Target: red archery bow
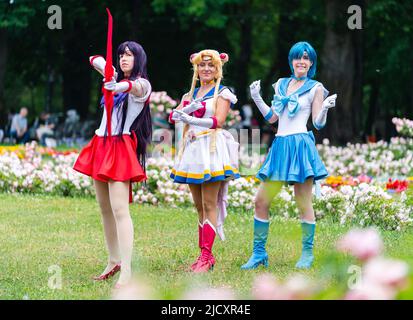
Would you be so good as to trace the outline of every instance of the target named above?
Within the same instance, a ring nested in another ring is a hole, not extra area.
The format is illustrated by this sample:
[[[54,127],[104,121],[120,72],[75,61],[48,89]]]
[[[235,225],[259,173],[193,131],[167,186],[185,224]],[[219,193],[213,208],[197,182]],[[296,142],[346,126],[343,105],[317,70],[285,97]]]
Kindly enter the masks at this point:
[[[108,21],[107,44],[106,58],[105,73],[105,82],[111,81],[114,75],[114,71],[112,65],[112,43],[113,23],[113,19],[109,9],[106,8],[108,15]],[[114,101],[113,92],[103,88],[104,97],[105,103],[105,107],[107,118],[107,129],[108,135],[110,138],[112,134],[111,129],[111,118]]]

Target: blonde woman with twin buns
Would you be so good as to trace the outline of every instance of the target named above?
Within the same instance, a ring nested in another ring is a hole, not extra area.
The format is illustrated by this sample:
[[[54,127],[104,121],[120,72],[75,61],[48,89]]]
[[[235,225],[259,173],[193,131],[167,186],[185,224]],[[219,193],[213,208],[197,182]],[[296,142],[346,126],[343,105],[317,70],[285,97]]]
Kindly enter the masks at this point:
[[[200,254],[196,260],[191,266],[191,270],[196,273],[203,272],[213,269],[215,261],[212,251],[216,233],[224,240],[222,225],[226,214],[225,200],[228,187],[228,180],[239,178],[238,165],[238,144],[227,130],[223,129],[231,105],[237,102],[236,96],[226,87],[221,85],[223,74],[222,68],[229,58],[227,54],[218,52],[214,50],[203,50],[191,55],[190,59],[194,72],[190,91],[184,95],[179,106],[172,112],[169,119],[171,123],[182,121],[184,125],[182,144],[176,156],[175,164],[170,177],[177,183],[188,184],[198,215],[198,242]]]

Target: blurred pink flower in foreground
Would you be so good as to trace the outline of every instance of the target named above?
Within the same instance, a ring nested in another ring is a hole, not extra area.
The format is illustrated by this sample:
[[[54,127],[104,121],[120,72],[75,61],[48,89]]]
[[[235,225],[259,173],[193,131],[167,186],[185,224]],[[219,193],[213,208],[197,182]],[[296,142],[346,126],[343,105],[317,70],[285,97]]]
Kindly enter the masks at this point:
[[[311,297],[315,292],[315,288],[312,282],[306,277],[302,275],[294,275],[290,277],[281,285],[276,279],[276,278],[269,274],[264,274],[256,277],[253,284],[252,293],[254,299],[263,300],[299,300],[311,298]]]
[[[199,286],[186,291],[182,299],[185,300],[236,300],[235,294],[231,288],[227,288],[223,287],[217,288],[205,287]]]
[[[266,300],[283,299],[281,292],[281,286],[273,276],[269,274],[263,274],[256,277],[253,284],[252,288],[252,292],[253,298],[260,300]]]
[[[404,262],[399,260],[387,259],[380,257],[369,260],[365,265],[363,272],[363,279],[372,282],[398,289],[400,289],[407,285],[408,279],[409,268],[408,264]]]
[[[405,262],[397,260],[387,259],[379,257],[369,260],[363,267],[363,271],[361,280],[358,286],[346,293],[345,300],[386,300],[395,299],[398,291],[408,285],[408,277],[409,267]]]
[[[380,254],[383,248],[383,243],[378,232],[375,228],[368,228],[366,229],[356,229],[352,230],[345,235],[338,241],[337,245],[337,249],[342,252],[348,253],[361,260],[361,261],[365,261]]]
[[[377,283],[366,281],[362,281],[358,287],[347,292],[344,298],[346,300],[389,300],[394,298],[396,294],[396,290],[390,287],[384,286]]]
[[[144,280],[140,278],[136,278],[131,280],[128,284],[123,286],[118,289],[113,289],[112,294],[112,300],[150,300],[155,298],[154,292],[152,287]]]

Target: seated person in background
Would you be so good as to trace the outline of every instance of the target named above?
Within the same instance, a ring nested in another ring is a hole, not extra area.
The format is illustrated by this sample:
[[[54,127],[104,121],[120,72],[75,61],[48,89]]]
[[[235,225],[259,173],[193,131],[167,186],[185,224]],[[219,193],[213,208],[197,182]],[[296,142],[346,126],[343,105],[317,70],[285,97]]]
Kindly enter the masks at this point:
[[[36,135],[39,141],[42,146],[46,146],[46,138],[49,138],[54,137],[54,132],[53,130],[55,126],[55,124],[50,121],[50,113],[44,112],[42,112],[40,116],[39,122],[39,126],[36,130]]]
[[[13,116],[10,131],[10,137],[16,139],[17,143],[21,143],[25,144],[29,139],[28,124],[27,120],[28,110],[26,107],[22,107],[24,108],[21,108],[19,113]]]

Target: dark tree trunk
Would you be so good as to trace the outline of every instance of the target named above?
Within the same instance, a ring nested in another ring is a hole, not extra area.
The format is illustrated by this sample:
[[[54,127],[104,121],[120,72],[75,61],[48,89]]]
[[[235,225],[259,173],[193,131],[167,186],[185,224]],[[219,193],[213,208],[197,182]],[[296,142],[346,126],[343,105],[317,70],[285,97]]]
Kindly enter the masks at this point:
[[[5,104],[4,95],[4,87],[5,83],[4,82],[6,69],[8,52],[7,31],[5,28],[0,28],[0,125],[3,126],[7,120],[7,112]]]
[[[361,30],[350,30],[347,26],[347,20],[349,16],[347,13],[347,8],[356,2],[360,5],[360,1],[348,1],[330,0],[326,2],[326,21],[327,25],[326,36],[321,57],[321,62],[323,65],[321,77],[323,83],[329,90],[331,94],[337,93],[338,97],[336,107],[329,112],[326,128],[321,132],[323,136],[327,137],[334,143],[344,144],[349,141],[353,141],[359,136],[359,126],[362,103],[361,88],[362,90],[361,57],[362,52],[361,41]]]
[[[352,30],[353,40],[353,46],[355,63],[354,64],[355,68],[354,72],[353,85],[353,101],[351,105],[352,107],[352,119],[354,126],[354,138],[362,139],[362,123],[363,119],[361,118],[363,107],[362,103],[363,99],[363,38],[363,34],[362,30]],[[366,9],[364,0],[359,0],[357,1],[353,1],[353,4],[358,4],[362,9],[364,13]]]
[[[288,62],[288,54],[291,46],[297,39],[296,35],[300,28],[294,28],[290,27],[296,22],[290,14],[295,8],[299,7],[300,3],[300,0],[291,0],[289,1],[279,1],[279,7],[280,17],[277,30],[274,34],[274,40],[276,44],[277,51],[276,52],[276,58],[273,59],[272,64],[262,82],[263,97],[267,98],[267,100],[272,97],[273,91],[271,86],[279,77],[288,77],[291,73]]]
[[[409,119],[413,119],[413,55],[411,55],[410,72],[410,78],[411,76],[410,83],[410,104],[407,106],[405,107],[407,108],[406,112],[407,116]],[[413,48],[413,36],[410,43],[410,48],[411,48],[410,52],[412,52]]]
[[[86,41],[82,41],[82,36],[79,35],[86,35],[87,33],[81,21],[76,22],[78,23],[74,23],[75,29],[73,32],[65,34],[65,61],[62,72],[63,80],[63,96],[64,110],[72,109],[76,109],[83,120],[89,113],[90,96],[91,88],[91,70],[88,59],[88,54],[92,54],[87,49],[87,45]],[[83,40],[86,40],[84,36]]]
[[[240,21],[241,42],[240,45],[240,54],[237,65],[237,69],[238,81],[237,95],[239,100],[239,106],[241,106],[247,102],[248,98],[248,90],[249,86],[248,79],[248,67],[250,63],[251,57],[252,41],[252,37],[251,28],[252,30],[251,18],[247,17]],[[248,12],[250,8],[250,1],[247,1],[245,5],[241,9],[242,12]]]
[[[369,107],[365,124],[365,135],[369,136],[376,135],[376,131],[374,125],[376,118],[378,107],[378,101],[380,89],[379,81],[376,78],[376,80],[372,82],[371,90],[369,100]]]

